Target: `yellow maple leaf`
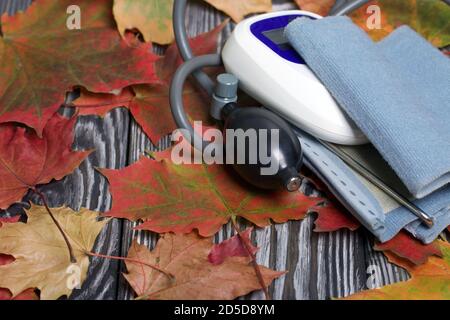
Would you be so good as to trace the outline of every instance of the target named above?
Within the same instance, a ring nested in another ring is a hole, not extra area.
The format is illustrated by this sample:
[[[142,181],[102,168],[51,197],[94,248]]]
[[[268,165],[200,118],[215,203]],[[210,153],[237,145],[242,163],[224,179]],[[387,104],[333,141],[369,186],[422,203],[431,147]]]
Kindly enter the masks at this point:
[[[52,209],[53,214],[65,232],[73,248],[73,252],[77,261],[76,265],[71,263],[67,246],[61,234],[44,207],[33,205],[27,212],[28,218],[28,223],[20,223],[5,224],[0,229],[0,253],[10,255],[16,258],[14,262],[0,266],[0,287],[9,289],[14,296],[29,288],[38,288],[41,292],[41,300],[47,300],[56,299],[64,295],[69,295],[72,291],[69,281],[72,274],[79,275],[81,283],[85,280],[89,263],[89,259],[85,252],[90,252],[98,235],[108,220],[97,221],[98,213],[84,209],[79,212],[75,212],[69,208],[64,207]]]

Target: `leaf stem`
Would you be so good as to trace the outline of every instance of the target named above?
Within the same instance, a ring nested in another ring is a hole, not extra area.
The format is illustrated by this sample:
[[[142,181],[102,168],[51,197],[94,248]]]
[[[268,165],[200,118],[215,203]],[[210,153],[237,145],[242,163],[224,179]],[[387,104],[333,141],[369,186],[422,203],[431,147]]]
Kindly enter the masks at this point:
[[[248,255],[251,259],[257,277],[265,296],[265,300],[270,300],[270,296],[266,285],[260,268],[258,264],[257,265],[256,257],[252,251],[251,248],[245,239],[238,227],[236,222],[235,217],[232,217],[231,221],[239,239],[243,245],[246,250]]]
[[[138,264],[144,265],[149,267],[162,273],[166,276],[171,280],[175,279],[175,276],[169,272],[162,269],[157,266],[135,259],[123,257],[106,255],[90,252],[85,251],[87,252],[84,253],[90,256],[102,258],[116,260],[125,261]]]
[[[74,255],[72,246],[71,245],[67,236],[59,223],[54,216],[49,207],[46,200],[46,196],[36,188],[32,188],[33,192],[39,196],[47,211],[63,237],[68,249],[71,263],[76,263],[77,261]]]

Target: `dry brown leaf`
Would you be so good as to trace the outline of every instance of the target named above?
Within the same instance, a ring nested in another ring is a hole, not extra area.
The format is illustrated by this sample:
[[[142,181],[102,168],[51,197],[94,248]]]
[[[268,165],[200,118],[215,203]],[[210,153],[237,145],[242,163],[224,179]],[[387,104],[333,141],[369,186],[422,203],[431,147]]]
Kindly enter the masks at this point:
[[[270,12],[272,9],[272,0],[203,0],[211,5],[229,15],[235,22],[239,22],[246,16],[253,13],[257,13]]]
[[[193,233],[186,235],[176,235],[168,233],[162,236],[154,250],[150,252],[146,246],[133,242],[127,257],[157,266],[174,275],[174,279],[170,279],[165,275],[149,267],[131,262],[126,262],[128,274],[123,274],[139,297],[143,299],[172,300],[183,300],[220,299],[227,300],[236,298],[261,288],[253,267],[250,262],[250,258],[242,257],[228,257],[222,264],[214,265],[208,261],[208,256],[213,246],[211,238],[202,238]],[[268,269],[264,267],[260,267],[266,285],[284,273]]]
[[[69,295],[72,291],[68,285],[68,281],[72,275],[79,271],[81,283],[85,280],[90,258],[84,252],[90,252],[98,235],[108,220],[97,221],[98,214],[94,212],[84,209],[77,213],[70,209],[64,207],[52,209],[53,214],[66,233],[73,247],[74,255],[78,261],[70,270],[71,264],[66,244],[62,236],[44,207],[33,205],[27,212],[29,222],[25,223],[4,224],[0,231],[0,253],[13,256],[15,261],[0,267],[0,287],[9,289],[14,297],[29,288],[38,288],[41,292],[41,300],[48,300],[56,299],[64,295]]]
[[[334,5],[336,1],[337,0],[295,0],[295,1],[299,7],[303,10],[313,12],[323,16],[327,16]]]

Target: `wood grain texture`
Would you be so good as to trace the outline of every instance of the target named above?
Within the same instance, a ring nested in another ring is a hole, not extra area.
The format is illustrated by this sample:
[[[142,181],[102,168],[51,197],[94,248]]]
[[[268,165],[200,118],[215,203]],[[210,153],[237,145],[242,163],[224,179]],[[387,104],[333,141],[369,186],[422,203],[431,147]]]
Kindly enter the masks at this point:
[[[79,117],[75,129],[75,139],[73,148],[77,150],[95,149],[94,153],[73,173],[61,181],[52,183],[42,188],[52,206],[67,205],[76,210],[82,207],[101,212],[109,210],[111,205],[111,197],[107,180],[95,170],[96,167],[105,168],[120,168],[126,165],[127,161],[128,137],[130,117],[128,112],[124,109],[116,109],[106,115],[103,119],[95,116]],[[98,258],[91,258],[91,262],[88,272],[88,277],[82,286],[81,290],[75,290],[69,299],[116,299],[118,287],[118,271],[119,265],[117,261]],[[120,256],[122,221],[115,219],[110,222],[98,237],[93,251],[107,255]],[[70,114],[71,110],[65,109],[64,115]],[[34,197],[34,202],[40,201]]]
[[[305,220],[275,225],[262,229],[257,229],[253,236],[254,242],[260,249],[256,257],[259,263],[277,270],[289,270],[287,274],[274,282],[270,289],[271,296],[275,299],[327,299],[331,297],[342,297],[366,288],[368,279],[375,285],[382,285],[407,279],[408,275],[404,270],[388,263],[383,255],[372,249],[372,236],[364,231],[352,232],[345,230],[332,233],[318,234],[313,231],[313,217],[309,216]],[[151,143],[125,109],[115,109],[103,119],[96,117],[81,117],[77,122],[74,149],[97,149],[71,176],[42,188],[53,206],[65,204],[77,209],[82,206],[93,210],[106,211],[111,205],[111,198],[106,180],[95,171],[94,167],[118,168],[134,163],[144,151],[156,149]],[[94,258],[89,269],[88,278],[80,290],[76,290],[70,299],[132,299],[133,293],[120,274],[124,266],[116,262]],[[97,240],[95,251],[111,255],[126,255],[132,239],[137,237],[140,242],[153,249],[159,236],[150,232],[132,230],[136,224],[127,221],[115,220],[104,231]],[[211,29],[226,17],[208,5],[194,1],[188,5],[189,34],[193,36]],[[0,0],[0,12],[8,12],[12,13],[29,5],[30,0]],[[216,242],[228,239],[234,233],[230,225],[226,225],[215,237]],[[285,9],[294,8],[290,1],[274,0],[274,9]],[[20,213],[22,205],[18,203],[2,215],[12,215]],[[262,292],[256,292],[243,299],[263,299]],[[306,185],[301,187],[306,194],[314,193],[310,186]],[[166,148],[169,142],[167,138],[159,143],[158,148]],[[231,30],[231,23],[224,32],[224,39]],[[69,115],[72,110],[64,109],[64,114]],[[28,195],[34,201],[39,201],[32,195]],[[243,228],[247,225],[241,222]]]

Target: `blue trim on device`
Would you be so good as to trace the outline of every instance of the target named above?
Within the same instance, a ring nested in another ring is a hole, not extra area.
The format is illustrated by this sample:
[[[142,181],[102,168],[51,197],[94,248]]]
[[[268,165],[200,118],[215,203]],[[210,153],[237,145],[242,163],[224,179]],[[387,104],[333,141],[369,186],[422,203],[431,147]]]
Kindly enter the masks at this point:
[[[298,54],[296,50],[290,46],[283,45],[283,46],[278,45],[264,35],[264,32],[279,29],[284,28],[291,22],[297,18],[302,17],[307,17],[311,19],[317,19],[308,15],[296,14],[287,15],[274,17],[258,21],[254,23],[249,27],[254,36],[257,38],[267,46],[273,51],[283,58],[291,62],[299,64],[306,64],[302,57]]]

